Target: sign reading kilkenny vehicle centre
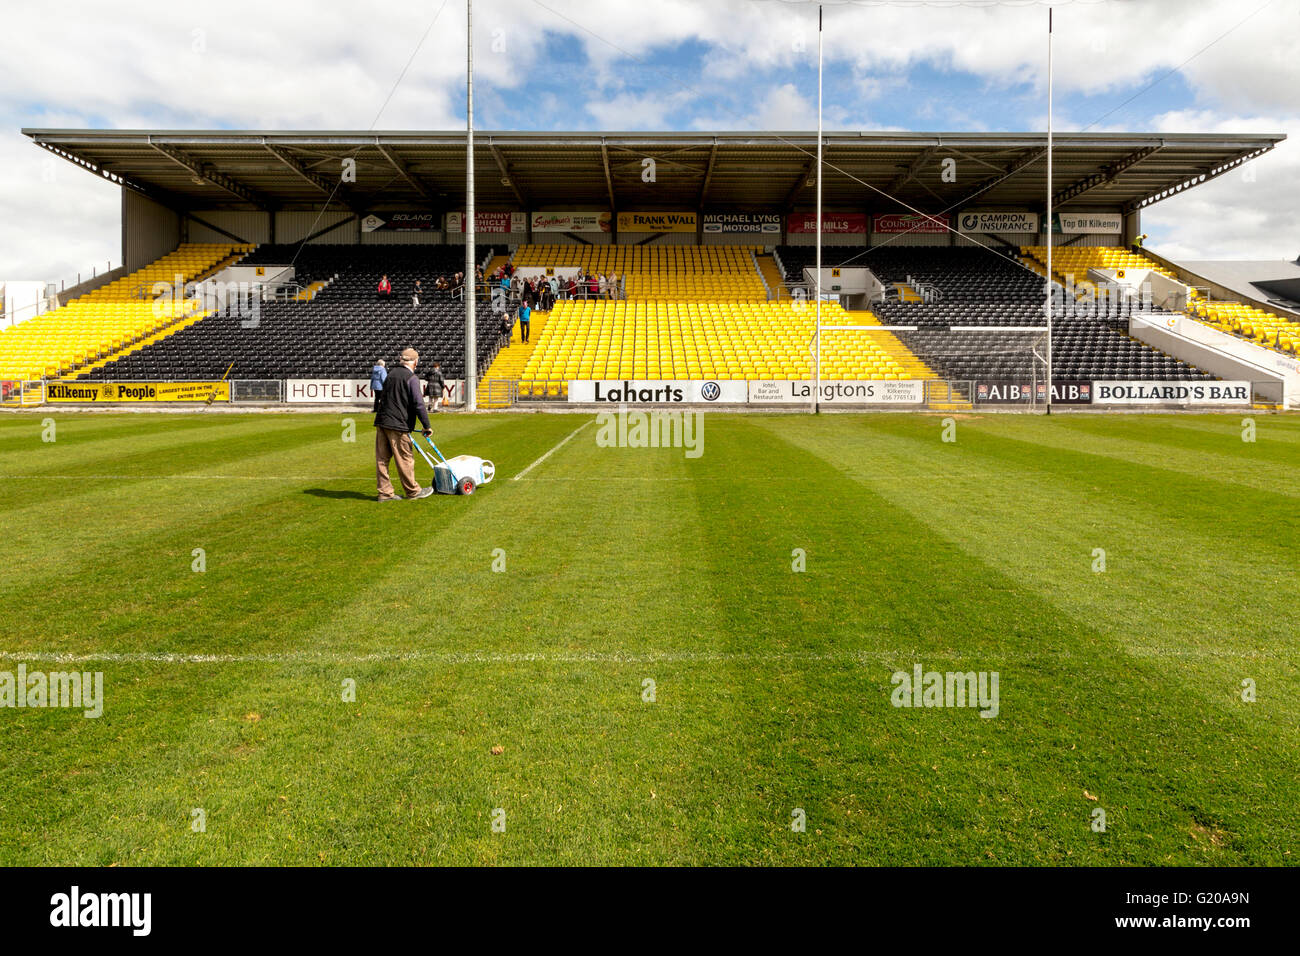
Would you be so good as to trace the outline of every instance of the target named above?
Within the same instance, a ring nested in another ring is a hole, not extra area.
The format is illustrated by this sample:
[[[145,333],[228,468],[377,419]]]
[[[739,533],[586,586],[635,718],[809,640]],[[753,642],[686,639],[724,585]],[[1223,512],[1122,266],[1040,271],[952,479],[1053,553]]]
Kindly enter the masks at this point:
[[[573,403],[598,404],[602,403],[621,404],[742,404],[747,401],[747,383],[743,381],[684,380],[573,380],[568,382],[568,402]]]
[[[973,233],[1037,233],[1039,226],[1039,218],[1037,213],[1018,211],[981,211],[979,212],[963,212],[957,217],[960,232]]]

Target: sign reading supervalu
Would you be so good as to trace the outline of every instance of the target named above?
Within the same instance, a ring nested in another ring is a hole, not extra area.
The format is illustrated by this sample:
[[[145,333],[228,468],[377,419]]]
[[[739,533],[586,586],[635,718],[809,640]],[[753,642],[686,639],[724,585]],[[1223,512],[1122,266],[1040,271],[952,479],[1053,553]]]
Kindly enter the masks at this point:
[[[52,383],[47,386],[47,402],[91,402],[114,403],[141,402],[189,402],[230,401],[230,386],[228,382],[210,382],[166,382]]]
[[[536,232],[609,233],[611,229],[611,214],[607,211],[583,211],[562,210],[558,211],[533,211],[531,219],[531,231]]]
[[[688,380],[574,380],[567,382],[569,403],[656,404],[706,404],[743,403],[747,402],[747,385],[746,381]]]

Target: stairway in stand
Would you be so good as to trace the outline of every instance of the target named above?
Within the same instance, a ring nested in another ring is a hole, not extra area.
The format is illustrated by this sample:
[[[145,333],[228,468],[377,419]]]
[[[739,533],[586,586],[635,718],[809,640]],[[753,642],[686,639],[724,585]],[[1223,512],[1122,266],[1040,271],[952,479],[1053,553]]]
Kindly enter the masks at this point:
[[[516,321],[509,346],[501,349],[480,381],[478,388],[478,406],[482,408],[507,408],[513,403],[514,390],[536,345],[540,341],[550,313],[533,311],[530,324],[530,339],[528,343],[520,342],[520,326]]]

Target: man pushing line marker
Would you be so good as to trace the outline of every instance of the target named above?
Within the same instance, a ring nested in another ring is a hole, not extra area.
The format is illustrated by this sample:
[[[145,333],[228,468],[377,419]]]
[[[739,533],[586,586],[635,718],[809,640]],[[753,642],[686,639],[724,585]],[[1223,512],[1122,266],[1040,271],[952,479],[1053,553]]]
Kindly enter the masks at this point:
[[[401,483],[407,500],[427,497],[435,492],[433,487],[422,489],[415,479],[413,445],[410,435],[418,417],[425,437],[430,437],[432,433],[420,381],[414,373],[420,357],[415,349],[407,348],[402,352],[400,365],[389,373],[380,394],[374,424],[376,428],[376,457],[378,496],[380,502],[397,500],[389,473],[389,460],[395,458]]]

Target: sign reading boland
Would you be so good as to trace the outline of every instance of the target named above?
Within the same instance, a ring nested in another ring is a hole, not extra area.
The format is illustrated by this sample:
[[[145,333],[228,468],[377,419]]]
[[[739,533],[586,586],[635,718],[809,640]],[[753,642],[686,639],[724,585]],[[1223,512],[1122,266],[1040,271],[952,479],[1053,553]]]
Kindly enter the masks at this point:
[[[377,231],[435,231],[441,228],[441,218],[437,213],[419,212],[386,212],[381,215],[372,213],[361,219],[361,232],[366,233]]]
[[[865,234],[867,230],[867,217],[865,213],[839,213],[822,211],[822,234]],[[817,226],[817,218],[815,213],[791,213],[787,218],[787,231],[792,234],[815,233]]]
[[[944,234],[950,230],[951,220],[947,215],[926,216],[909,214],[879,214],[872,217],[872,232],[879,234],[901,234],[905,233]]]
[[[1160,381],[1099,381],[1094,383],[1093,404],[1148,405],[1249,405],[1253,401],[1250,381],[1210,381],[1188,382]]]
[[[230,401],[230,387],[228,382],[115,382],[111,383],[52,383],[47,386],[47,402],[89,402],[112,403],[149,402],[189,402]]]
[[[781,230],[781,218],[779,214],[705,214],[703,221],[703,232],[707,234],[737,233],[754,234],[779,234]]]

